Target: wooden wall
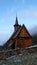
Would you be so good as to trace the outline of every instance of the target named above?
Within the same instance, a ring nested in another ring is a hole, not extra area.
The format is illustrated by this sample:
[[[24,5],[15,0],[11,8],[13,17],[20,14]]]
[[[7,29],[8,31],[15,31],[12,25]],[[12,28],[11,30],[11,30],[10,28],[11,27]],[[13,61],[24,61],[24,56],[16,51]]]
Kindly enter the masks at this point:
[[[15,47],[18,48],[23,48],[31,46],[32,40],[30,39],[26,39],[22,38],[24,39],[18,39],[17,38]]]
[[[15,47],[18,48],[23,48],[31,46],[32,42],[32,39],[30,35],[24,27],[23,27],[19,34],[17,40],[16,38],[16,43]]]
[[[31,46],[31,43],[32,43],[32,39],[29,33],[27,32],[27,30],[25,29],[25,27],[22,28],[18,35],[14,40],[11,39],[9,40],[9,45],[8,46],[10,46],[13,45],[12,47],[15,46],[15,48],[25,48],[25,47],[28,47]],[[16,35],[14,36],[15,37]],[[15,45],[14,45],[15,44]]]
[[[28,33],[24,27],[23,28],[20,33],[19,36],[20,37],[30,37]]]

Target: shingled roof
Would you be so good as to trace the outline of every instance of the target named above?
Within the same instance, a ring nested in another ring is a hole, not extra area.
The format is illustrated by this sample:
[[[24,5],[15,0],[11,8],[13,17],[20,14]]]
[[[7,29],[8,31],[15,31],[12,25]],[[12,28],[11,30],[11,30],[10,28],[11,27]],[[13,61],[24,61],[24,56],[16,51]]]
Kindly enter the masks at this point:
[[[4,46],[8,46],[9,42],[12,38],[13,41],[15,39],[15,35],[17,35],[17,34],[21,28],[21,25],[16,32],[15,30],[9,39],[4,45]]]
[[[24,27],[30,38],[31,38],[31,36],[28,31],[24,25],[23,23],[23,25],[19,27],[17,31],[14,31],[14,32],[9,39],[5,44],[4,46],[8,46],[9,45],[9,41],[12,39],[13,42],[11,43],[13,43],[16,37],[18,36],[22,29]]]

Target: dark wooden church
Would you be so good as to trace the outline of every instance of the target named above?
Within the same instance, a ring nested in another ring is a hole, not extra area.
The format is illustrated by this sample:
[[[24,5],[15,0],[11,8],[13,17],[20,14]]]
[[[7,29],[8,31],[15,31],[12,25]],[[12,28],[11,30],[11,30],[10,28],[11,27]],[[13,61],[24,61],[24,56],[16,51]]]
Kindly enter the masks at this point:
[[[14,32],[10,38],[5,44],[5,46],[4,44],[5,48],[15,49],[18,48],[23,48],[31,46],[32,40],[32,38],[25,26],[24,23],[22,26],[18,24],[18,20],[16,16],[16,20],[14,26]]]

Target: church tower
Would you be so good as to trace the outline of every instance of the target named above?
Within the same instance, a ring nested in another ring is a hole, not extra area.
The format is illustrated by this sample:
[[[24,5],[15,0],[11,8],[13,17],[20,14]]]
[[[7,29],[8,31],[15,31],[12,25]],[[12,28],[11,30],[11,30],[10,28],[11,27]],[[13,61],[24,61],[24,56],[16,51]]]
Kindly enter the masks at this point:
[[[20,27],[22,26],[18,24],[18,20],[16,16],[16,20],[14,26],[14,30],[17,31],[19,27]]]

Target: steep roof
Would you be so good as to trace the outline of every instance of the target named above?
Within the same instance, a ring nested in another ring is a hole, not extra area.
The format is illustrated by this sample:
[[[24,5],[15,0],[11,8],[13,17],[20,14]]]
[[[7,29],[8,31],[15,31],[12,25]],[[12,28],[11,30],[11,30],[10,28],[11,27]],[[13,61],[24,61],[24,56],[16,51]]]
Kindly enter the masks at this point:
[[[10,40],[12,39],[14,42],[14,37],[17,33],[21,27],[20,25],[18,29],[18,30],[13,32],[13,33],[9,39],[4,45],[4,46],[8,46]]]
[[[13,39],[15,39],[21,31],[23,27],[24,27],[26,31],[29,36],[30,37],[31,37],[30,33],[28,31],[24,25],[24,23],[18,30],[14,36],[13,35]]]
[[[14,31],[14,32],[11,36],[9,40],[5,43],[5,46],[8,46],[9,44],[9,42],[12,38],[13,43],[14,41],[17,36],[18,36],[22,29],[24,27],[26,31],[30,38],[31,38],[31,36],[28,31],[24,25],[24,24],[20,27],[19,27],[17,31]]]

